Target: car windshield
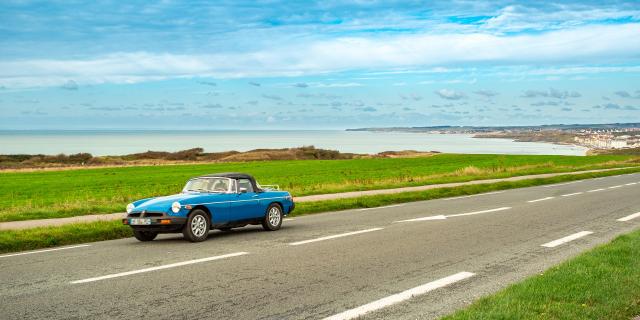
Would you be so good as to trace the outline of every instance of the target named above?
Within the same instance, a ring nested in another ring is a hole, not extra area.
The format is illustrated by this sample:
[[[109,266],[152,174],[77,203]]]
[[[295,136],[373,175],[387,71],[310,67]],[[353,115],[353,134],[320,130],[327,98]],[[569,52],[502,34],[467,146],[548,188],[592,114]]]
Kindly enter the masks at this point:
[[[235,187],[232,179],[226,178],[212,177],[210,178],[197,178],[189,180],[183,189],[183,192],[201,192],[224,193],[228,193],[233,191]]]

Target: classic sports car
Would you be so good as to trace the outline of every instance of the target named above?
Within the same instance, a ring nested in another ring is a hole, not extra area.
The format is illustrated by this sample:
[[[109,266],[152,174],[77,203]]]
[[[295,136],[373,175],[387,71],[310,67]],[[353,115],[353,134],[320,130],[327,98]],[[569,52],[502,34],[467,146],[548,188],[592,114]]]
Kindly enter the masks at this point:
[[[139,200],[127,205],[127,217],[123,220],[123,224],[133,227],[134,236],[141,241],[151,241],[160,233],[175,233],[182,232],[186,239],[193,242],[204,241],[211,229],[219,229],[225,231],[250,224],[256,225],[261,224],[266,231],[277,231],[281,226],[283,217],[292,212],[295,206],[292,197],[289,192],[279,191],[277,187],[261,187],[251,175],[239,173],[218,173],[193,178],[188,181],[180,194]]]

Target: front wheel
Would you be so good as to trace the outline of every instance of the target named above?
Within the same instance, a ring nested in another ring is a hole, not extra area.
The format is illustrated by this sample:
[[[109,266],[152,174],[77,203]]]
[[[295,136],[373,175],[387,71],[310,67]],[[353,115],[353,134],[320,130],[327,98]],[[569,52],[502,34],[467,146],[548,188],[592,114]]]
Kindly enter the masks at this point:
[[[199,242],[203,241],[207,239],[210,228],[210,223],[209,218],[207,213],[200,209],[196,209],[191,212],[184,227],[182,232],[186,240],[193,242]]]
[[[262,223],[264,230],[269,231],[274,231],[280,229],[282,222],[283,218],[282,207],[278,204],[274,203],[269,206],[265,215],[264,219]]]
[[[147,231],[142,231],[134,230],[133,232],[134,236],[137,240],[145,242],[154,240],[158,234],[157,232]]]

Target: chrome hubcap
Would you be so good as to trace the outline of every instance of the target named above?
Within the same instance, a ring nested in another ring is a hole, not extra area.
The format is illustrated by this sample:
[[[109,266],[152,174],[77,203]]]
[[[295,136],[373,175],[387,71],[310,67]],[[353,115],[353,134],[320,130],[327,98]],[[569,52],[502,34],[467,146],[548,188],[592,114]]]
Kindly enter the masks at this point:
[[[269,211],[268,220],[269,218],[269,223],[273,226],[277,226],[280,222],[281,217],[279,208],[274,206]]]
[[[196,237],[200,237],[203,236],[206,231],[206,225],[207,223],[205,217],[201,216],[202,215],[197,215],[192,219],[191,224],[191,228],[192,232]]]

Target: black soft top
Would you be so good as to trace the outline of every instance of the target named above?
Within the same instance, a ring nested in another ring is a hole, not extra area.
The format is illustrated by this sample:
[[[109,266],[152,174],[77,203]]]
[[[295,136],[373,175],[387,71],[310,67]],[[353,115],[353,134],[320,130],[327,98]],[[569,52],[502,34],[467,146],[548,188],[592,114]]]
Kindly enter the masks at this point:
[[[258,192],[262,191],[258,186],[256,181],[254,177],[248,174],[243,173],[231,172],[224,172],[226,173],[205,174],[207,175],[199,176],[199,178],[221,177],[235,179],[249,179],[255,191]]]

